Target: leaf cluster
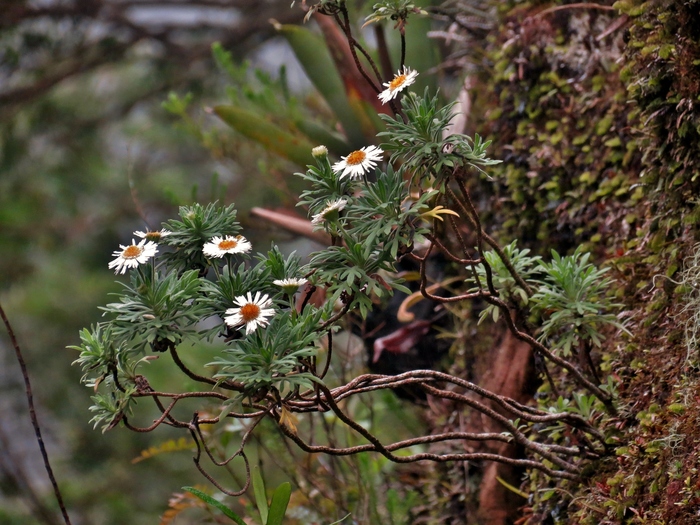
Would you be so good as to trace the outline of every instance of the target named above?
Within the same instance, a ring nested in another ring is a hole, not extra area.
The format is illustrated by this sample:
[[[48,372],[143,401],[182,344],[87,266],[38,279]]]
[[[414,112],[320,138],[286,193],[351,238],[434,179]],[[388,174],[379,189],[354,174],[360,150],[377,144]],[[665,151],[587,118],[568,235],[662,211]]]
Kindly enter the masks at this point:
[[[165,253],[162,257],[163,263],[176,270],[181,271],[206,268],[207,263],[202,252],[203,244],[215,236],[235,236],[241,232],[241,225],[236,219],[237,212],[234,203],[224,208],[217,207],[215,202],[204,206],[196,203],[190,206],[181,206],[179,210],[180,220],[172,219],[164,223],[164,228],[171,233],[163,239],[163,244],[174,247],[176,251]]]
[[[326,156],[318,159],[318,167],[311,167],[302,177],[313,184],[313,188],[302,193],[301,204],[309,205],[309,216],[319,213],[331,201],[342,197],[347,203],[339,216],[323,221],[323,227],[340,243],[313,255],[309,264],[313,281],[326,287],[333,300],[339,299],[348,302],[348,309],[359,307],[361,316],[366,316],[373,304],[373,297],[381,297],[391,293],[393,289],[407,290],[395,279],[381,277],[380,272],[393,272],[397,258],[410,250],[415,240],[429,231],[421,224],[420,215],[429,207],[428,203],[436,192],[424,192],[416,198],[409,196],[409,184],[404,179],[403,169],[394,170],[390,165],[385,171],[376,171],[376,182],[354,181],[349,177],[342,179],[333,172]]]
[[[519,250],[514,241],[502,249],[516,273],[535,287],[535,292],[530,298],[495,251],[484,252],[484,259],[490,268],[492,282],[500,297],[513,308],[528,308],[538,317],[542,319],[540,341],[550,343],[565,356],[571,355],[573,347],[583,341],[590,342],[599,348],[603,337],[601,331],[605,325],[626,330],[611,311],[620,307],[606,295],[613,281],[606,276],[607,268],[599,269],[589,262],[590,253],[583,253],[579,247],[571,256],[561,256],[553,249],[551,262],[544,262],[540,256],[531,256],[528,249]],[[473,286],[468,292],[474,292],[486,288],[487,272],[483,263],[468,269],[472,273],[465,281]],[[501,310],[495,305],[489,305],[481,311],[479,323],[490,316],[496,322]]]
[[[161,351],[172,345],[178,346],[186,337],[196,334],[195,324],[208,314],[204,304],[192,299],[198,296],[202,283],[198,276],[198,270],[189,270],[180,275],[174,271],[164,274],[154,270],[150,272],[135,272],[131,274],[131,286],[124,285],[125,292],[119,295],[119,302],[110,303],[100,309],[113,319],[110,324],[111,334],[115,341],[123,342],[138,351],[145,351],[147,344],[152,350]]]
[[[590,253],[582,253],[580,247],[570,256],[561,256],[552,249],[552,262],[541,262],[540,267],[545,278],[538,280],[539,288],[531,299],[534,309],[543,316],[540,339],[549,341],[566,356],[571,354],[572,347],[581,340],[589,341],[597,347],[601,345],[603,336],[600,330],[606,325],[625,330],[624,326],[617,320],[617,316],[610,311],[622,306],[612,302],[606,294],[612,284],[612,279],[606,276],[607,268],[599,269],[589,262]]]
[[[309,371],[310,358],[317,354],[318,326],[322,319],[327,316],[327,311],[309,306],[297,316],[288,311],[276,316],[265,330],[256,330],[251,336],[235,341],[223,351],[223,355],[207,365],[220,369],[213,377],[220,379],[232,379],[242,382],[246,385],[248,395],[274,386],[280,393],[311,387],[319,379]]]
[[[455,168],[471,166],[478,168],[502,162],[486,157],[486,151],[491,142],[482,140],[477,133],[474,138],[461,134],[448,134],[450,123],[453,118],[455,102],[442,106],[438,101],[437,94],[430,98],[427,87],[422,97],[412,92],[403,97],[401,102],[404,115],[391,116],[382,114],[380,116],[387,126],[387,131],[379,133],[378,136],[385,137],[390,141],[381,144],[385,151],[391,152],[390,162],[402,161],[406,169],[418,174],[422,179],[439,177],[452,172]]]
[[[409,0],[383,0],[374,4],[372,8],[372,14],[366,17],[366,24],[389,20],[396,21],[402,28],[410,14],[416,14],[427,15],[427,12],[416,5],[416,3]]]
[[[320,212],[329,202],[341,197],[351,195],[356,185],[349,177],[343,178],[338,177],[332,170],[328,157],[325,155],[317,159],[317,166],[308,166],[307,171],[294,174],[307,182],[311,186],[301,192],[297,206],[302,206],[308,208],[310,216]]]
[[[76,362],[84,371],[82,382],[95,390],[92,421],[108,430],[131,410],[137,388],[137,367],[154,358],[148,353],[176,350],[185,343],[196,344],[209,339],[220,346],[222,356],[231,356],[211,364],[220,368],[219,378],[229,378],[244,384],[247,393],[279,383],[278,387],[287,389],[310,384],[310,374],[305,371],[309,360],[318,351],[314,343],[323,335],[322,324],[329,316],[329,309],[308,307],[298,315],[294,308],[294,299],[273,281],[300,277],[305,270],[294,253],[286,257],[275,246],[266,254],[258,254],[254,265],[236,259],[242,255],[227,255],[219,259],[208,259],[201,253],[203,244],[215,236],[232,235],[240,231],[233,206],[195,205],[180,208],[180,220],[171,220],[164,225],[168,232],[158,240],[167,253],[156,255],[155,259],[130,270],[130,284],[124,284],[115,301],[101,308],[107,320],[80,332],[81,345],[69,347],[81,352]],[[226,326],[222,321],[227,309],[235,307],[236,298],[257,293],[269,295],[275,313],[271,321],[272,330],[261,330],[241,336],[239,327]]]
[[[483,256],[491,271],[492,281],[501,298],[514,308],[528,306],[529,300],[526,292],[515,279],[512,274],[499,255],[493,250],[485,251]],[[530,250],[516,248],[517,241],[513,241],[508,245],[504,246],[503,251],[510,261],[512,267],[526,282],[538,275],[541,271],[539,265],[542,257],[529,255]],[[486,287],[487,277],[486,267],[481,263],[472,267],[466,267],[470,273],[465,282],[473,286],[468,291],[472,293]],[[491,316],[494,322],[498,321],[500,314],[500,309],[495,305],[489,305],[480,312],[479,323]]]
[[[80,357],[72,364],[79,364],[84,372],[81,382],[95,391],[95,395],[91,397],[94,405],[89,408],[94,414],[90,421],[95,427],[102,425],[103,432],[112,427],[125,414],[131,413],[134,401],[131,397],[136,390],[135,381],[137,368],[148,358],[134,359],[134,353],[123,341],[119,342],[113,335],[111,325],[102,323],[80,331],[81,345],[67,347],[80,352]],[[104,385],[108,392],[97,392],[99,385]]]

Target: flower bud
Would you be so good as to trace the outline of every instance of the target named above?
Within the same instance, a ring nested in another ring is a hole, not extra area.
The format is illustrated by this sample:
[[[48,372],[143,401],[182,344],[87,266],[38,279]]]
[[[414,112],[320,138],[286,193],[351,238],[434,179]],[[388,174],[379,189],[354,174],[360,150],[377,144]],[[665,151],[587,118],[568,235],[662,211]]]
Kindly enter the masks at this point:
[[[325,158],[328,154],[328,150],[324,145],[320,145],[312,149],[312,153],[313,157],[318,159],[323,158]]]

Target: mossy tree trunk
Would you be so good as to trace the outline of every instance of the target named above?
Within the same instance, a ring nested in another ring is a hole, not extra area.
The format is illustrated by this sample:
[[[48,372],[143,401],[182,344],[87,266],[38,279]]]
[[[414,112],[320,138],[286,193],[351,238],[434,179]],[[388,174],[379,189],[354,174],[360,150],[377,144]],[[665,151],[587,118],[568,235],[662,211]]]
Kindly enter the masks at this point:
[[[692,286],[684,286],[700,234],[700,4],[699,0],[623,0],[614,4],[513,2],[498,7],[498,18],[482,48],[470,55],[482,72],[472,93],[473,106],[468,133],[478,132],[494,140],[491,153],[505,162],[490,172],[491,179],[474,175],[472,188],[495,235],[503,242],[517,241],[545,255],[553,248],[562,254],[580,245],[595,254],[599,263],[611,266],[618,285],[611,293],[624,303],[631,337],[613,334],[593,357],[605,375],[612,375],[618,385],[620,416],[600,419],[615,446],[609,457],[596,466],[594,474],[579,484],[553,482],[534,477],[520,486],[533,497],[509,505],[499,522],[488,518],[478,503],[492,500],[503,486],[472,500],[472,514],[468,504],[450,507],[453,521],[459,512],[480,517],[482,523],[509,523],[515,515],[528,518],[527,523],[697,523],[700,498],[697,471],[700,466],[700,418],[695,417],[698,387],[698,350],[688,338],[687,321],[696,312],[687,307]],[[506,369],[498,352],[487,350],[481,360],[491,372]],[[521,381],[522,390],[508,395],[531,395],[537,381]],[[484,469],[482,489],[486,487],[489,474]],[[523,366],[513,359],[511,367]]]

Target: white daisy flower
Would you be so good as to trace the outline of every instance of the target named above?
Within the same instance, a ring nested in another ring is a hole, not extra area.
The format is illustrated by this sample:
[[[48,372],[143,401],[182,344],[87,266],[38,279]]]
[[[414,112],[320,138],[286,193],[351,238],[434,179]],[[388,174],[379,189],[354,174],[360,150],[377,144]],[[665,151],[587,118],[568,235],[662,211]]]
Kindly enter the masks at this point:
[[[150,241],[158,242],[162,238],[167,236],[171,234],[171,232],[164,229],[159,230],[161,231],[151,231],[149,230],[145,232],[141,231],[137,231],[133,232],[133,235],[142,239],[146,239]]]
[[[286,294],[292,294],[296,292],[298,288],[302,286],[308,282],[306,278],[286,278],[281,280],[274,280],[273,284],[282,288]]]
[[[113,256],[118,257],[107,265],[109,269],[115,268],[115,274],[119,273],[124,274],[128,268],[136,268],[139,264],[143,264],[157,253],[157,244],[145,239],[141,240],[137,245],[132,238],[132,244],[127,246],[120,245],[121,250],[113,251]]]
[[[246,296],[239,296],[235,298],[234,303],[239,306],[236,308],[230,308],[225,311],[227,316],[223,319],[228,326],[235,327],[245,324],[246,328],[246,335],[256,330],[258,326],[265,326],[269,324],[267,317],[272,316],[275,312],[274,308],[267,308],[273,303],[267,294],[262,295],[258,290],[254,299],[249,291]]]
[[[222,237],[216,236],[212,238],[210,242],[204,244],[203,249],[204,255],[210,258],[222,258],[225,254],[246,253],[251,250],[252,246],[250,242],[246,240],[243,236],[237,235],[239,236],[228,236]]]
[[[384,105],[385,104],[396,97],[403,89],[414,83],[418,75],[418,72],[404,66],[402,72],[400,69],[391,81],[383,84],[387,89],[379,93],[378,97]]]
[[[347,203],[347,199],[343,198],[339,198],[334,201],[328,201],[325,208],[319,213],[313,216],[311,222],[316,225],[322,223],[331,218],[333,213],[337,214],[344,209]]]
[[[383,150],[375,146],[368,146],[352,152],[345,157],[341,157],[341,161],[334,164],[332,168],[335,173],[343,172],[338,176],[342,178],[349,175],[352,180],[360,177],[366,172],[376,167],[376,163],[382,160]]]

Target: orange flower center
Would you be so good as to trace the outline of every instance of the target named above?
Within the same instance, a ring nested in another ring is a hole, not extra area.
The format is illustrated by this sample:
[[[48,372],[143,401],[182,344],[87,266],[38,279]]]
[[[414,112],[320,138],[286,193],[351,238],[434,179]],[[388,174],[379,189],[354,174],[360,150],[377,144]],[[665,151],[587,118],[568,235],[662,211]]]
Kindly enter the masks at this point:
[[[260,307],[252,303],[248,303],[240,308],[240,314],[244,322],[247,323],[258,318],[261,312]]]
[[[393,91],[399,88],[404,83],[406,79],[406,75],[402,74],[398,75],[390,82],[389,87],[390,90]]]
[[[122,257],[125,259],[134,259],[140,256],[142,252],[141,248],[135,245],[132,245],[123,250]]]
[[[362,163],[366,158],[366,153],[360,150],[356,150],[358,151],[354,151],[347,156],[346,161],[347,165],[358,165]]]
[[[238,243],[234,240],[229,240],[231,239],[227,240],[224,240],[219,243],[218,247],[222,250],[227,250],[234,249],[237,245]]]

